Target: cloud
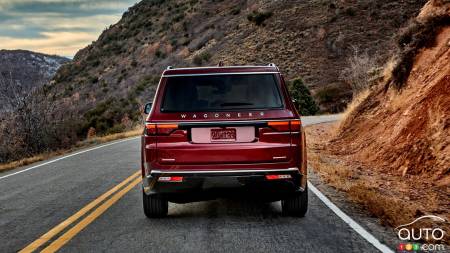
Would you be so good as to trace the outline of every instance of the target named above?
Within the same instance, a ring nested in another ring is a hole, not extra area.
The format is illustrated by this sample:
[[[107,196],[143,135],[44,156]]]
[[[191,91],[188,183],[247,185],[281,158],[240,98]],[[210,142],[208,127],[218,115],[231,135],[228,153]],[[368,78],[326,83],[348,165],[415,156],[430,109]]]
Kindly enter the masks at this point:
[[[86,45],[86,42],[89,42],[95,40],[97,36],[93,34],[89,33],[81,32],[43,32],[41,38],[25,38],[3,37],[0,36],[0,41],[2,41],[2,47],[12,49],[25,49],[33,51],[38,51],[44,53],[50,54],[54,54],[66,56],[73,56],[73,52],[75,52]]]
[[[80,49],[86,46],[98,37],[102,30],[112,24],[116,23],[127,9],[134,4],[136,0],[112,0],[114,1],[103,0],[0,0],[0,49],[24,49],[71,57]]]

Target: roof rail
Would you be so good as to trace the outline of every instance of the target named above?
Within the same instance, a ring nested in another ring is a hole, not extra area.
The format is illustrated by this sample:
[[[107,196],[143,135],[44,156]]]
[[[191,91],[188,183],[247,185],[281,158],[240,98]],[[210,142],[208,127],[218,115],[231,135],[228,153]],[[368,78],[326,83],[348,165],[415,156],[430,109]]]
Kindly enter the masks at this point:
[[[279,72],[279,68],[275,65],[277,64],[271,63],[269,63],[268,66],[273,67],[275,67]]]
[[[165,69],[169,70],[174,68],[171,66],[166,66],[168,67]]]

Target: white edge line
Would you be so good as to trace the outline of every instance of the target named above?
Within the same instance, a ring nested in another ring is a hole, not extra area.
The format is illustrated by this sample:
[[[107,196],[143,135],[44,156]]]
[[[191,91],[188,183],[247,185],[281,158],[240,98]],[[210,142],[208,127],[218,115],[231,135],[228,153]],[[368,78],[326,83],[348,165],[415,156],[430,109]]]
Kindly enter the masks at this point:
[[[334,204],[324,195],[308,180],[308,187],[325,205],[329,208],[340,218],[346,223],[355,231],[366,240],[376,248],[382,252],[393,253],[395,252],[383,244],[371,234],[360,225],[341,210]]]
[[[81,154],[88,152],[105,147],[123,142],[135,139],[140,138],[140,136],[136,136],[138,137],[133,137],[113,142],[98,146],[88,149],[77,152],[46,162],[27,168],[10,174],[3,176],[0,177],[0,180],[6,178],[25,172],[36,168],[50,164],[67,158]]]

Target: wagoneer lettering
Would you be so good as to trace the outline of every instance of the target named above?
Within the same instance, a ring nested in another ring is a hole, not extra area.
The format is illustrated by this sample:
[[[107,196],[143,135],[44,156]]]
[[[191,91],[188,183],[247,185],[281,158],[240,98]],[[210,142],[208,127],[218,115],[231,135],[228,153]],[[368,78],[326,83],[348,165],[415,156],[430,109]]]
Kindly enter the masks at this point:
[[[148,217],[159,217],[166,216],[168,212],[168,202],[182,203],[212,199],[218,197],[237,197],[260,198],[267,201],[282,201],[283,214],[303,217],[308,208],[305,137],[300,118],[288,94],[284,80],[277,67],[272,64],[267,66],[208,67],[194,68],[169,68],[163,72],[151,109],[146,119],[141,148],[144,214]]]
[[[251,118],[253,117],[264,116],[264,112],[259,112],[253,113],[255,112],[242,113],[238,112],[240,113],[207,113],[203,114],[203,116],[204,118],[213,117],[217,119],[221,118],[225,118],[238,117],[238,118],[245,117]],[[195,114],[191,114],[184,113],[180,114],[180,116],[181,119],[193,118],[193,119],[197,118],[197,115]]]

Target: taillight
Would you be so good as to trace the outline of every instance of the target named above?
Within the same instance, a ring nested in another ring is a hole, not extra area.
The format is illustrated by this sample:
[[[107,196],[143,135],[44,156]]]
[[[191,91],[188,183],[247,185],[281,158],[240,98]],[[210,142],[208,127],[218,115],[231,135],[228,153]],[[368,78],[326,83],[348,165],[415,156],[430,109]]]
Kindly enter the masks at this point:
[[[273,122],[268,122],[268,126],[278,131],[289,131],[289,121],[271,121]]]
[[[157,134],[160,135],[168,135],[177,129],[178,129],[178,125],[176,124],[157,124]]]
[[[156,124],[146,124],[145,127],[145,134],[148,135],[156,135]]]
[[[301,125],[301,121],[299,120],[293,120],[291,121],[290,122],[290,129],[292,132],[296,132],[300,131]]]
[[[278,131],[300,131],[301,123],[301,121],[299,120],[292,120],[290,121],[274,121],[268,122],[268,126]]]
[[[146,133],[146,135],[168,135],[179,128],[177,124],[153,124],[149,123],[145,125]]]

